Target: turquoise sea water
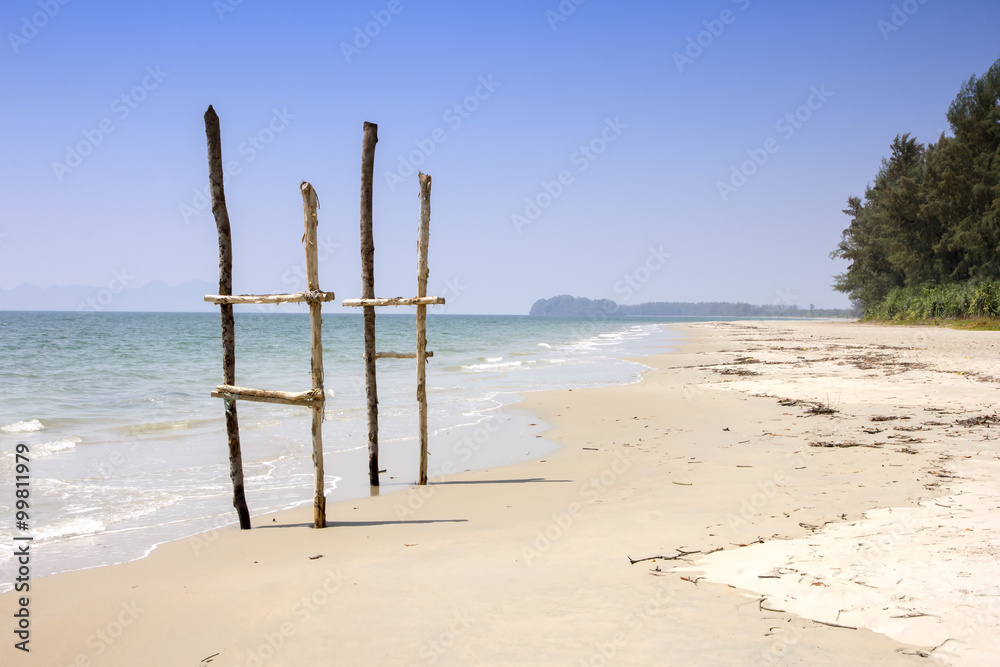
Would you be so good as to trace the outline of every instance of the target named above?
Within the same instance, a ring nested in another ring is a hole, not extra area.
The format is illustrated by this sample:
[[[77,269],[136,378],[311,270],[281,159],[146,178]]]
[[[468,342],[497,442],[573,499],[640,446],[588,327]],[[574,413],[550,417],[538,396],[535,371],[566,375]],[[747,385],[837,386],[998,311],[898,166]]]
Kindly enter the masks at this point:
[[[221,345],[218,314],[170,313],[76,313],[0,312],[0,489],[0,517],[0,543],[12,544],[14,449],[19,442],[31,447],[30,534],[34,536],[33,576],[131,560],[143,556],[157,544],[234,522],[222,401],[208,395],[221,380]],[[483,468],[543,455],[556,447],[539,436],[544,426],[509,408],[521,392],[636,382],[643,367],[622,358],[665,351],[671,335],[657,320],[606,321],[518,316],[429,315],[428,344],[436,355],[427,363],[431,477],[449,460],[459,470]],[[361,315],[324,315],[325,386],[328,393],[324,427],[326,484],[330,502],[369,494]],[[239,414],[248,500],[252,516],[312,501],[310,411],[301,407],[239,402]],[[299,392],[310,387],[308,317],[304,314],[237,314],[237,385]],[[417,466],[415,365],[412,360],[379,360],[380,436],[383,493],[405,488],[416,480]],[[378,350],[411,351],[415,345],[413,314],[378,314]],[[9,549],[0,551],[0,590],[10,587],[14,571]]]

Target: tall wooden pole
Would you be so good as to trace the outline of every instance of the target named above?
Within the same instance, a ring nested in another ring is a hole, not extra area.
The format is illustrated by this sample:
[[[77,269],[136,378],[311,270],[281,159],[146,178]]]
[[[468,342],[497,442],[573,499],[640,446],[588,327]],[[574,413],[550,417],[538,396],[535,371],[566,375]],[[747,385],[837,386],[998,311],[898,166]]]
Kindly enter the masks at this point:
[[[208,147],[209,173],[213,214],[217,225],[219,248],[219,295],[232,295],[232,250],[230,225],[224,192],[220,126],[219,119],[213,107],[209,106],[204,116]],[[235,399],[226,399],[224,403],[227,429],[231,479],[233,483],[233,504],[237,512],[241,529],[251,529],[251,523],[245,495],[242,459]],[[220,305],[223,349],[223,362],[224,384],[235,385],[235,338],[233,308],[231,304]]]
[[[300,188],[303,199],[304,222],[305,232],[304,236],[307,273],[307,289],[311,292],[319,291],[317,234],[319,201],[314,190],[309,182],[302,182]],[[314,528],[326,528],[326,501],[324,487],[324,468],[322,438],[322,427],[325,405],[325,401],[312,406],[312,428],[314,476]],[[322,350],[322,327],[321,302],[312,299],[309,303],[311,338],[311,360],[312,388],[322,396],[324,381]]]
[[[419,415],[420,460],[419,485],[427,485],[428,440],[427,425],[426,372],[426,305],[416,305],[416,350],[417,396]],[[431,188],[432,180],[430,175],[419,173],[419,184],[420,212],[418,230],[418,251],[417,294],[418,298],[427,297],[427,284],[429,275],[428,256]]]
[[[363,132],[360,207],[361,257],[362,267],[362,298],[375,298],[374,281],[374,245],[372,223],[373,180],[375,149],[377,141],[377,125],[365,121]],[[366,394],[367,402],[369,465],[370,487],[379,487],[378,400],[376,378],[375,313],[374,306],[364,306],[363,311],[365,355]]]

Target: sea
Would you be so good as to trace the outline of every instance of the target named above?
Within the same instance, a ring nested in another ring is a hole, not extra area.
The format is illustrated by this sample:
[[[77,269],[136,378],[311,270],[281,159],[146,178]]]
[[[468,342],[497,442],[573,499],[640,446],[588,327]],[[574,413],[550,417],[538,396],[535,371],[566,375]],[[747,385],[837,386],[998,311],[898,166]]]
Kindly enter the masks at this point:
[[[18,568],[12,554],[15,536],[32,537],[32,577],[134,560],[149,554],[157,545],[235,523],[223,403],[209,394],[223,380],[220,323],[217,313],[0,312],[0,545],[0,591],[11,589]],[[427,325],[428,348],[435,353],[426,366],[429,413],[429,472],[433,482],[446,472],[482,469],[544,456],[558,447],[544,437],[546,425],[515,406],[527,392],[639,382],[644,366],[630,358],[670,351],[676,335],[663,325],[670,318],[613,320],[577,318],[437,314],[431,310]],[[323,349],[327,398],[323,436],[329,520],[336,522],[336,501],[369,496],[362,315],[337,313],[323,316]],[[310,409],[239,401],[238,412],[247,498],[252,517],[313,502]],[[311,387],[309,322],[307,312],[247,313],[236,310],[236,382],[241,386],[290,391],[305,391]],[[379,359],[378,368],[381,494],[405,490],[417,481],[419,453],[414,359]],[[406,310],[376,317],[377,350],[407,352],[415,349],[415,316]],[[26,445],[29,498],[23,525],[18,526],[15,487],[18,445]]]

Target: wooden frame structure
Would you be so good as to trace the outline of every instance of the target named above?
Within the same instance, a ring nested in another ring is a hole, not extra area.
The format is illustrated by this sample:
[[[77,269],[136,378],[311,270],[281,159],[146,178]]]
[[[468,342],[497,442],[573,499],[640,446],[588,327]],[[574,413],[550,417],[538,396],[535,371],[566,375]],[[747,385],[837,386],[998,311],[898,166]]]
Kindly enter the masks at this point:
[[[300,184],[303,203],[305,233],[302,238],[305,245],[307,276],[307,291],[291,294],[249,295],[232,295],[232,253],[230,227],[224,192],[219,118],[210,105],[205,115],[212,207],[218,230],[220,257],[219,295],[205,295],[205,301],[219,304],[221,312],[224,381],[210,395],[224,400],[227,428],[231,476],[234,487],[233,505],[237,510],[241,529],[251,529],[251,524],[245,494],[236,404],[237,399],[309,407],[312,411],[312,434],[314,474],[314,528],[324,528],[326,524],[322,430],[325,402],[322,350],[322,303],[335,300],[334,292],[323,292],[319,287],[317,235],[319,200],[313,188],[307,181]],[[235,385],[235,332],[233,304],[309,303],[310,320],[312,389],[302,392],[287,392],[240,387]]]
[[[427,430],[426,359],[434,354],[426,350],[426,310],[428,305],[445,304],[444,297],[427,297],[431,176],[419,173],[420,211],[418,230],[418,245],[417,296],[412,298],[376,298],[374,291],[374,244],[372,228],[372,199],[375,146],[377,142],[377,125],[365,121],[362,149],[361,197],[360,225],[362,270],[362,298],[343,300],[342,305],[346,307],[362,307],[364,312],[364,326],[367,410],[368,418],[369,477],[371,489],[376,492],[379,486],[378,404],[376,374],[376,361],[381,358],[416,359],[417,386],[416,391],[419,413],[420,460],[418,484],[427,485],[428,434]],[[377,352],[375,342],[375,307],[406,306],[416,306],[416,353]]]

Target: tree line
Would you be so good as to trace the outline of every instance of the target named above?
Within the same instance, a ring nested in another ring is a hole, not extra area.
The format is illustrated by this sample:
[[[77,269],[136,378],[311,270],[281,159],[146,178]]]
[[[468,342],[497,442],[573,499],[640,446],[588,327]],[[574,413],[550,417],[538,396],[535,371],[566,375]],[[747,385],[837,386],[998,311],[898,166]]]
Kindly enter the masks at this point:
[[[635,317],[851,317],[857,314],[841,309],[800,308],[796,305],[756,305],[740,302],[649,302],[637,304],[619,304],[609,299],[592,299],[561,295],[547,299],[539,299],[531,307],[529,315],[543,316],[616,318]]]
[[[933,304],[952,299],[948,314],[1000,316],[1000,90],[1000,58],[981,76],[968,78],[946,112],[951,134],[942,133],[936,143],[921,144],[908,133],[896,136],[872,183],[867,186],[863,199],[851,195],[844,211],[851,219],[831,257],[850,260],[848,271],[835,277],[834,288],[849,295],[855,307],[867,315],[892,316],[899,313],[897,306],[918,299],[931,304],[929,316],[945,315]]]

